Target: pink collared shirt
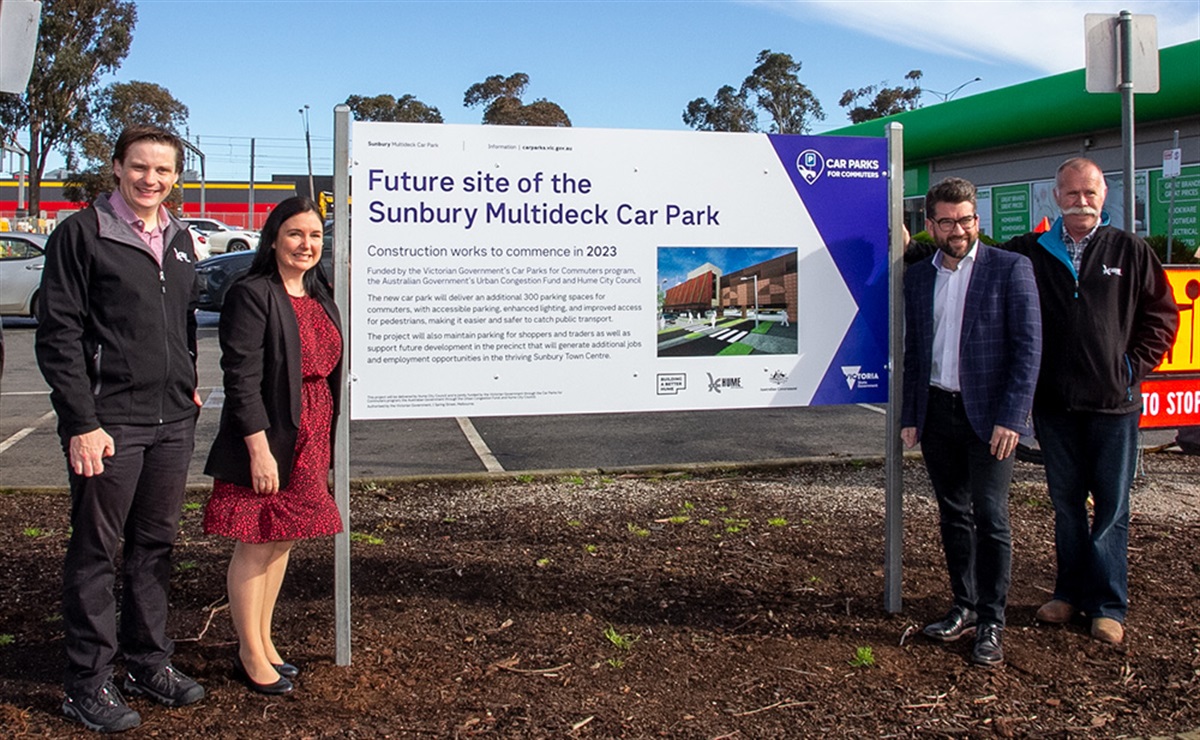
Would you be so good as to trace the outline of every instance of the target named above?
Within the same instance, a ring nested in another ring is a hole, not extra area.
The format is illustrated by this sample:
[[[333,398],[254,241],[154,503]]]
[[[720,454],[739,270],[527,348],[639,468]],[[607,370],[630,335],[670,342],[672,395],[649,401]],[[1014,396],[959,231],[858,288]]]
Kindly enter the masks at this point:
[[[148,247],[158,263],[161,267],[165,247],[163,225],[168,222],[168,212],[165,206],[159,205],[158,224],[148,232],[145,228],[145,222],[134,213],[118,191],[114,190],[109,197],[109,202],[112,206],[115,214],[123,221],[127,223]]]

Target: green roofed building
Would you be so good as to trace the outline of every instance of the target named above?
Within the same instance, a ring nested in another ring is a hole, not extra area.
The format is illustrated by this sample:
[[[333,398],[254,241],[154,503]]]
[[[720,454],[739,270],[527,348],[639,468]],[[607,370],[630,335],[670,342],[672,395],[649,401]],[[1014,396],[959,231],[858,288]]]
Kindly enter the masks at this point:
[[[1123,228],[1123,166],[1120,94],[1089,94],[1085,87],[1085,71],[1081,69],[826,132],[830,136],[883,136],[888,122],[903,124],[905,221],[912,232],[923,230],[924,195],[930,185],[950,176],[964,177],[978,185],[981,230],[1000,241],[1030,231],[1045,216],[1052,221],[1059,215],[1051,194],[1055,170],[1062,161],[1073,156],[1086,156],[1097,162],[1106,173],[1109,189],[1107,209],[1114,225]],[[1166,234],[1172,186],[1175,190],[1174,236],[1194,246],[1200,235],[1200,40],[1160,50],[1160,92],[1135,95],[1135,174],[1136,228],[1140,234]],[[1182,152],[1182,175],[1174,180],[1162,178],[1163,151],[1171,148],[1176,130]]]

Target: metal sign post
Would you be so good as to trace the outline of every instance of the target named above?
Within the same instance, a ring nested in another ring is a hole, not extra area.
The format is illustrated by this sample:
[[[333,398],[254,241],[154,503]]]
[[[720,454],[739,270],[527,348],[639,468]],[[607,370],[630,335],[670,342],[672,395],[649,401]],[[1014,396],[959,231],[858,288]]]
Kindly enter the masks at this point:
[[[351,663],[350,580],[350,523],[349,500],[350,418],[347,412],[352,386],[348,371],[344,376],[344,382],[334,443],[334,498],[342,519],[342,532],[334,537],[335,571],[335,659],[337,665],[347,666]],[[343,367],[349,368],[349,283],[349,246],[350,242],[349,197],[350,192],[349,159],[350,108],[345,105],[335,106],[334,199],[333,247],[334,251],[334,298],[343,319],[342,336]]]
[[[1134,15],[1125,10],[1118,15],[1085,14],[1086,74],[1086,90],[1091,93],[1121,93],[1124,196],[1124,229],[1130,233],[1136,233],[1135,192],[1134,167],[1135,163],[1134,142],[1134,93],[1153,93],[1159,90],[1159,73],[1156,18],[1151,15]]]
[[[889,190],[888,199],[889,245],[889,299],[888,396],[885,450],[885,609],[890,613],[898,613],[902,607],[903,490],[903,451],[900,436],[900,406],[903,388],[903,262],[904,240],[901,226],[903,221],[903,125],[891,122],[887,125]]]

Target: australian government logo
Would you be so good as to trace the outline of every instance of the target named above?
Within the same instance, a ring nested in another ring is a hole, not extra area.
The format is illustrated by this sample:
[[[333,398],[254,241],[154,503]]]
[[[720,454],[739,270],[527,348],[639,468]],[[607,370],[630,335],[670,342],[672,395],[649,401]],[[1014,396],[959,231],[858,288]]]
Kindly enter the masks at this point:
[[[879,373],[875,372],[863,371],[861,366],[840,366],[848,386],[849,390],[862,389],[872,389],[879,388],[881,382]]]
[[[813,185],[822,177],[838,179],[875,179],[886,177],[886,169],[879,159],[866,159],[831,157],[825,157],[816,149],[806,149],[799,154],[796,163],[797,170],[803,180],[809,185]]]
[[[719,394],[724,390],[742,390],[742,377],[714,377],[711,373],[707,373],[709,384],[708,390]]]
[[[795,384],[788,384],[789,375],[784,371],[776,369],[767,376],[770,385],[760,387],[759,391],[773,392],[797,390]]]

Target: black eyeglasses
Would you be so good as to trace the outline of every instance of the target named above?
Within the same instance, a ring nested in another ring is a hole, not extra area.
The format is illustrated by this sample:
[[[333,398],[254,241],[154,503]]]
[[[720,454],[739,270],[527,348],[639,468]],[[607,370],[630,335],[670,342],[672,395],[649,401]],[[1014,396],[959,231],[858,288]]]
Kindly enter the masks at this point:
[[[964,231],[970,229],[974,224],[977,217],[977,213],[957,219],[946,218],[933,221],[939,229],[944,232],[948,232],[952,231],[955,224],[961,227]]]

